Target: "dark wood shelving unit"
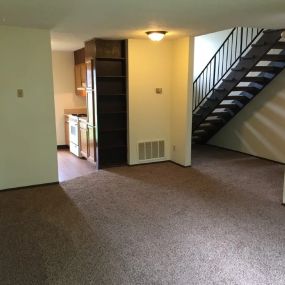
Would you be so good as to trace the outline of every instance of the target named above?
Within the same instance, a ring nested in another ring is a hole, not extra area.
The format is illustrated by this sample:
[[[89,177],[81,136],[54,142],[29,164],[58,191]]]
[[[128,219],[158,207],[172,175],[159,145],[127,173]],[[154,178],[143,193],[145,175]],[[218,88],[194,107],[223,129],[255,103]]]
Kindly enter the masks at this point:
[[[119,96],[127,96],[124,94],[99,94],[101,95],[96,95],[102,97],[114,96],[118,97]]]
[[[110,111],[108,112],[102,112],[97,114],[102,115],[107,115],[120,114],[124,114],[127,112],[125,111]]]
[[[112,128],[114,129],[104,129],[100,131],[103,132],[126,132],[126,129],[125,128],[121,129],[116,129]]]
[[[112,61],[116,61],[125,60],[127,59],[124,57],[96,57],[97,60],[102,61],[110,61],[108,60]]]
[[[128,146],[124,145],[112,145],[108,146],[103,146],[102,149],[110,149],[121,148],[125,148]]]
[[[97,145],[98,167],[102,168],[115,165],[123,165],[127,163],[127,69],[126,65],[127,57],[127,42],[124,40],[107,40],[95,39],[96,51],[96,55],[94,60],[95,64],[96,84],[96,99],[97,111],[96,115],[97,129]]]
[[[103,78],[103,79],[106,78],[126,78],[126,76],[112,75],[108,75],[110,76],[103,75],[105,76],[97,76],[98,79]]]

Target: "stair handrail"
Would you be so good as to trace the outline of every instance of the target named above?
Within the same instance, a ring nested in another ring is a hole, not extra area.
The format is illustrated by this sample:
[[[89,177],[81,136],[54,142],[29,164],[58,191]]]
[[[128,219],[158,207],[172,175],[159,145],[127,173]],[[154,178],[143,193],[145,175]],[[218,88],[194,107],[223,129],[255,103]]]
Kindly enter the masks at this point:
[[[221,45],[217,51],[212,57],[208,63],[193,82],[193,111],[195,112],[203,102],[213,91],[219,84],[223,78],[231,69],[237,62],[245,52],[255,41],[261,33],[262,33],[263,29],[256,28],[238,27],[234,27]],[[230,59],[229,65],[228,62],[229,57]],[[227,50],[224,49],[227,45]],[[223,64],[220,66],[220,62]]]

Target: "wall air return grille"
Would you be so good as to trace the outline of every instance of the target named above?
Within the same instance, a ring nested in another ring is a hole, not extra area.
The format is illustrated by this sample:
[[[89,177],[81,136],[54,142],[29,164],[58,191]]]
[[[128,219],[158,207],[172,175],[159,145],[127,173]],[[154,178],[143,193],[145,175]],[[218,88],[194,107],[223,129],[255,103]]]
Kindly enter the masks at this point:
[[[138,151],[139,161],[151,161],[160,160],[164,158],[165,158],[165,144],[164,140],[159,140],[157,141],[139,142],[138,145]]]

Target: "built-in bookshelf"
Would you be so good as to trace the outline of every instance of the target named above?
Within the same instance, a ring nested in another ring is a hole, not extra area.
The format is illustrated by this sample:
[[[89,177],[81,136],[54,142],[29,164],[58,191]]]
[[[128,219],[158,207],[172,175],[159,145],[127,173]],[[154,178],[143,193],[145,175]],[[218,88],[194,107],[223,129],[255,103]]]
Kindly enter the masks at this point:
[[[96,90],[95,97],[96,95],[97,111],[96,117],[97,125],[97,149],[99,168],[115,165],[127,164],[127,71],[126,67],[127,55],[127,48],[125,40],[103,40],[95,39],[96,48],[95,65]]]

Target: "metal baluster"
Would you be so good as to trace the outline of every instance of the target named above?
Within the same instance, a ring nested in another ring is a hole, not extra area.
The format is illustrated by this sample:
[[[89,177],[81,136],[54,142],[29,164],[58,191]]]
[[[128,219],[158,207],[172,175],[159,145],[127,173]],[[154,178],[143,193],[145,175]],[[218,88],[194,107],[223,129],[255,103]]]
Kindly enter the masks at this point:
[[[245,40],[246,38],[245,43],[246,48],[247,47],[248,41],[248,28],[246,28],[246,33]]]
[[[211,71],[210,67],[211,69],[211,64],[210,64],[208,69],[208,73],[207,88],[207,94],[210,90],[210,81]]]
[[[201,102],[204,98],[204,85],[205,71],[202,76],[202,93],[201,91],[202,95],[202,99]]]
[[[208,73],[208,66],[207,69],[205,71],[205,89],[204,87],[205,91],[205,96],[206,98],[207,91],[207,87]]]
[[[229,46],[228,48],[229,42],[227,42],[226,56],[225,62],[226,64],[226,71],[228,68],[228,54]]]
[[[223,49],[221,60],[221,73],[223,76],[224,70],[224,58],[225,46],[223,46],[222,51]]]
[[[195,81],[193,84],[193,89],[192,93],[193,91],[192,100],[192,112],[195,108],[195,102],[194,104],[195,100]]]
[[[197,106],[197,92],[198,94],[197,90],[198,86],[197,87],[198,81],[195,81],[195,110]]]
[[[242,54],[243,42],[243,28],[241,28],[240,41],[240,56]]]
[[[230,54],[231,52],[230,61],[230,65],[231,65],[233,61],[232,62],[233,50],[233,34],[231,37]]]
[[[216,70],[216,55],[214,58],[214,66],[213,79],[213,88],[215,86],[215,82]]]
[[[193,92],[192,105],[192,109],[193,111],[196,107],[196,82],[194,82],[193,87]]]
[[[216,60],[217,67],[217,71],[216,75],[217,73],[217,78],[215,80],[215,85],[218,80],[220,72],[220,64],[219,66],[220,58],[220,51],[217,55],[217,62]]]
[[[202,78],[202,74],[199,80],[199,95],[198,104],[199,102],[198,106],[200,104],[202,95],[201,94],[202,90],[201,92],[202,88],[202,79],[201,81]]]
[[[236,60],[237,56],[237,51],[238,39],[237,41],[238,37],[238,29],[237,29],[235,37],[236,42],[235,47],[235,55],[234,62]]]

